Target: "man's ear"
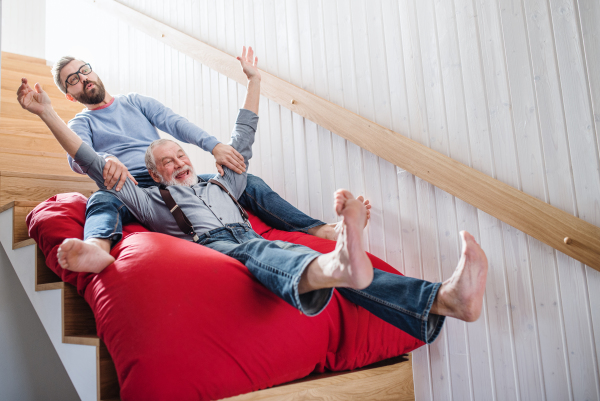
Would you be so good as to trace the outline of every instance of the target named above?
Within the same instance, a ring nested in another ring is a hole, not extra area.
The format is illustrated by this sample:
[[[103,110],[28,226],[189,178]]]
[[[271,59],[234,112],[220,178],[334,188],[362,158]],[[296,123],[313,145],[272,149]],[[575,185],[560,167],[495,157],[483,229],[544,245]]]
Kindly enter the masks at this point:
[[[160,179],[157,174],[150,170],[148,170],[148,171],[150,175],[154,181],[160,183],[161,180]]]
[[[66,99],[72,102],[77,102],[77,101],[71,94],[67,93],[65,95]]]

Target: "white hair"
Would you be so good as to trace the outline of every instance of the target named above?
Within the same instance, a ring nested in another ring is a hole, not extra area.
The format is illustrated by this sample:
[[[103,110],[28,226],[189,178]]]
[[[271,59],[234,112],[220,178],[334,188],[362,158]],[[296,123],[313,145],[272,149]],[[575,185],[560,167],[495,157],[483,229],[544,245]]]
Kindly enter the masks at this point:
[[[170,179],[166,179],[158,172],[153,152],[155,148],[169,142],[177,143],[168,139],[159,139],[152,142],[148,147],[145,154],[145,163],[148,170],[158,176],[161,184],[168,185],[177,185],[192,186],[196,184],[198,180],[193,167],[185,166],[178,170],[174,171],[172,176]],[[182,172],[188,170],[191,172],[191,176],[185,182],[181,183],[174,179],[175,177]],[[181,150],[187,155],[185,151],[180,147]]]

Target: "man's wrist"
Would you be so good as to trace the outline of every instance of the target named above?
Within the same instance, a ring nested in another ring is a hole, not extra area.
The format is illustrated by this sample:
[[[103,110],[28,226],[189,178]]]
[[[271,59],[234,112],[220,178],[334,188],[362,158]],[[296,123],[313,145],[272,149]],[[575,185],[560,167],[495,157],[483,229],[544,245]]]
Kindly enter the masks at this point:
[[[46,121],[51,119],[57,116],[57,114],[53,108],[52,107],[48,107],[50,108],[47,108],[37,115],[44,121]]]

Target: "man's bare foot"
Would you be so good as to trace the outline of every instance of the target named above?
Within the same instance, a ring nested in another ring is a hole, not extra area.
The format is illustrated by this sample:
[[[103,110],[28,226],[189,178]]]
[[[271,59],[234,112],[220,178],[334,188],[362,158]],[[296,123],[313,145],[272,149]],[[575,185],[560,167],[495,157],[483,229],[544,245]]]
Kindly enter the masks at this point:
[[[373,279],[373,267],[363,247],[362,235],[367,217],[367,210],[364,203],[354,198],[350,192],[340,189],[336,194],[336,212],[344,217],[338,230],[336,249],[332,252],[322,255],[311,262],[303,274],[299,287],[300,294],[322,288],[341,287],[348,287],[358,289],[363,289],[370,285]]]
[[[108,240],[91,239],[84,241],[73,238],[63,240],[63,242],[58,249],[57,256],[60,266],[65,269],[77,272],[82,272],[99,273],[106,267],[115,261],[115,260],[105,248],[104,244],[97,241],[110,241]],[[108,249],[111,249],[109,244]]]
[[[457,267],[452,276],[442,284],[439,290],[431,309],[431,313],[452,317],[465,321],[470,322],[476,321],[479,317],[481,312],[486,283],[488,267],[487,257],[472,235],[465,231],[460,231],[463,245],[462,255]]]
[[[338,234],[337,230],[341,226],[342,222],[326,224],[311,228],[306,232],[309,234],[321,238],[336,241]],[[359,196],[355,199],[362,203],[363,203],[367,210],[367,219],[365,223],[365,228],[370,218],[371,210],[370,212],[371,206],[369,200],[365,200],[363,196]]]

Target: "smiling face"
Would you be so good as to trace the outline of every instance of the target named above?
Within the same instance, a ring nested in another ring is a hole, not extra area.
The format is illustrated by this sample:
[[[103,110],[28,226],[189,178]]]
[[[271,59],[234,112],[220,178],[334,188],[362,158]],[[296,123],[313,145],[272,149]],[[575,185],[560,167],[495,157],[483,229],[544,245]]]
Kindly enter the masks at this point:
[[[196,184],[198,180],[191,162],[185,152],[177,143],[170,141],[165,141],[152,149],[156,171],[148,170],[154,181],[167,185],[174,185],[191,186]]]
[[[105,88],[101,80],[93,70],[87,75],[79,74],[79,82],[74,85],[67,85],[66,88],[67,91],[66,96],[69,101],[77,101],[87,106],[90,105],[96,105],[100,103],[105,99],[106,93]],[[80,60],[73,60],[60,71],[60,79],[63,84],[70,75],[78,72],[80,68],[86,64],[86,63]]]

